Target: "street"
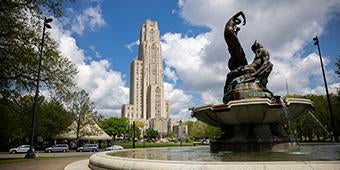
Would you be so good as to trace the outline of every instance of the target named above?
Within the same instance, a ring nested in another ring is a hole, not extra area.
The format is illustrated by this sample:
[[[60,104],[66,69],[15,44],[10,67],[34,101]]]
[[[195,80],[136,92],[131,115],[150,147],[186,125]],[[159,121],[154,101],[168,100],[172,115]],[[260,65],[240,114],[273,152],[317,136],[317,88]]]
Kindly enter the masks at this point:
[[[62,157],[85,156],[89,156],[93,154],[95,152],[77,152],[73,151],[67,152],[60,152],[46,153],[42,151],[37,151],[36,153],[36,157]],[[25,153],[23,153],[11,154],[7,152],[0,152],[0,159],[20,158],[24,158],[25,157]]]

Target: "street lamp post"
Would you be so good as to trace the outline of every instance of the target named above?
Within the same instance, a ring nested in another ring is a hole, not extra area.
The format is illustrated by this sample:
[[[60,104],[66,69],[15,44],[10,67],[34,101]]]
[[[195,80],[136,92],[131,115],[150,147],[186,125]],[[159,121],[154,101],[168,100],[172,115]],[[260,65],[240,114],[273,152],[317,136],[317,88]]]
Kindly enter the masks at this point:
[[[331,104],[330,99],[327,83],[324,69],[322,57],[320,48],[319,41],[318,37],[317,36],[313,38],[314,42],[314,45],[317,45],[318,49],[318,53],[319,53],[320,60],[323,76],[323,78],[325,86],[327,98],[329,109],[329,110],[331,121],[333,131],[333,135],[335,139],[336,142],[339,142],[336,129],[336,125],[333,113]]]
[[[132,129],[133,131],[132,138],[133,136],[132,143],[132,148],[135,148],[135,121],[133,121]]]
[[[36,120],[36,116],[38,108],[39,87],[39,86],[41,71],[41,69],[43,53],[44,39],[45,33],[45,29],[48,28],[52,28],[48,23],[52,22],[53,20],[52,18],[48,18],[48,20],[45,16],[44,21],[43,32],[42,36],[42,40],[40,48],[40,52],[37,74],[36,85],[36,89],[34,99],[33,109],[32,118],[32,128],[30,144],[30,148],[25,156],[25,158],[35,158],[34,146],[35,142],[35,134]]]
[[[179,132],[180,144],[181,147],[182,145],[183,136],[182,131],[182,120],[180,120],[179,123],[179,129],[178,127]]]

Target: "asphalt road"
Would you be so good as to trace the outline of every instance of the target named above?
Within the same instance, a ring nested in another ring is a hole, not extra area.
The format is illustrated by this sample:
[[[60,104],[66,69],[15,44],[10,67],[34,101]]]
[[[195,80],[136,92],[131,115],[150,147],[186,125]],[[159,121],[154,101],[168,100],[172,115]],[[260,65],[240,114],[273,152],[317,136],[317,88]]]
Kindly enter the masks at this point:
[[[75,157],[84,156],[89,156],[93,154],[95,152],[76,152],[72,151],[64,153],[62,152],[60,152],[46,153],[42,151],[38,151],[37,153],[36,151],[36,157],[72,157],[77,156]],[[0,152],[0,159],[20,158],[24,158],[25,157],[25,153],[9,154],[11,153],[5,152]]]
[[[13,162],[0,164],[0,169],[3,170],[64,170],[65,167],[69,164],[76,161],[87,159],[94,153],[92,152],[78,152],[70,151],[72,152],[60,153],[50,153],[38,152],[36,153],[36,157],[44,157],[48,159],[43,159],[39,160],[35,159],[29,159],[17,162]],[[26,154],[10,154],[6,152],[0,152],[0,160],[3,159],[7,159],[24,158]]]
[[[39,160],[35,159],[26,160],[21,162],[10,163],[0,164],[0,169],[3,170],[64,170],[64,169],[67,165],[76,161],[83,160],[88,160],[89,156],[83,155],[85,156],[60,157],[59,157],[48,159]]]

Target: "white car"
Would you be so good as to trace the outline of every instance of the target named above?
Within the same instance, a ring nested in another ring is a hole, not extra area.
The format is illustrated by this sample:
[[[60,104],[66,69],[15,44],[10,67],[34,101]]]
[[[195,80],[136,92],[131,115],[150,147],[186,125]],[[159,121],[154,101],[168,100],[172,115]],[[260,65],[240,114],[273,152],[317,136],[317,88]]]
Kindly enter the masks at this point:
[[[107,147],[105,150],[109,151],[112,150],[120,150],[125,149],[121,146],[117,145],[112,145],[114,146]]]
[[[30,145],[20,145],[20,146],[16,148],[12,148],[8,151],[11,153],[28,153],[26,152],[30,149]]]

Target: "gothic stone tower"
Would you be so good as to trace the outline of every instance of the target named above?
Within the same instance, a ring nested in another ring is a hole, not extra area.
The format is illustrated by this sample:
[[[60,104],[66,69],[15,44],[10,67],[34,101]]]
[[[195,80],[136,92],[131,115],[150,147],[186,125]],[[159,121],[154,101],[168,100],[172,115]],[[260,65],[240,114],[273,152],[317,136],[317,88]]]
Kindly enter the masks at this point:
[[[130,120],[143,120],[147,126],[154,129],[163,134],[168,132],[170,126],[169,111],[169,104],[167,100],[166,102],[164,97],[163,76],[163,70],[160,37],[160,33],[158,29],[158,25],[156,21],[146,20],[140,31],[140,39],[138,59],[131,62],[130,74],[130,103],[122,106],[122,117],[126,117]]]

